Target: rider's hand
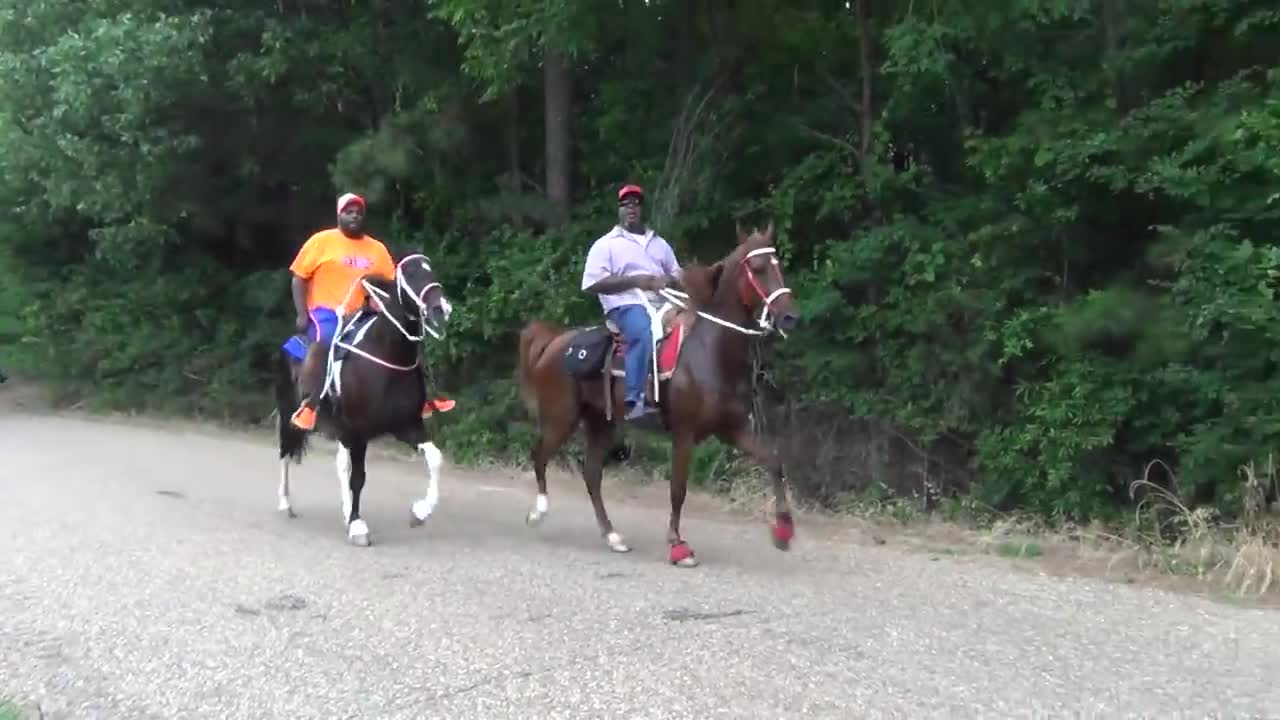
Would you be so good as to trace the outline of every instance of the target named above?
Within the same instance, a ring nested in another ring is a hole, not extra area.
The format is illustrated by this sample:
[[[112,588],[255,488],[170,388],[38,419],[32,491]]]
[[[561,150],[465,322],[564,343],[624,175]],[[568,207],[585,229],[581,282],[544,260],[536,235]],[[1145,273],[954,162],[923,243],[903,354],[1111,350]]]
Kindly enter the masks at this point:
[[[310,319],[309,315],[305,313],[300,313],[296,319],[296,325],[297,329],[300,333],[304,333],[309,329],[310,323]]]
[[[641,281],[640,285],[641,289],[655,292],[664,289],[667,285],[666,278],[661,276],[645,276]]]

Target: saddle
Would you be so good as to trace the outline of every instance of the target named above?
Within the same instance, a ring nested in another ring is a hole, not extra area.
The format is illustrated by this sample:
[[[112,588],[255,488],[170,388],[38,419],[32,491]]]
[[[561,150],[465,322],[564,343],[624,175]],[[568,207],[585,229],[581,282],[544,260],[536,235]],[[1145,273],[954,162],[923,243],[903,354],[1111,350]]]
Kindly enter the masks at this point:
[[[606,319],[602,325],[579,328],[570,341],[563,356],[565,368],[570,375],[580,379],[604,378],[604,387],[606,416],[612,420],[614,380],[626,377],[625,362],[626,342],[620,330],[612,320]],[[651,385],[650,397],[655,404],[660,403],[661,383],[670,379],[676,370],[684,339],[696,319],[695,313],[666,302],[661,309],[648,308],[654,331],[653,362],[647,373],[646,383]]]

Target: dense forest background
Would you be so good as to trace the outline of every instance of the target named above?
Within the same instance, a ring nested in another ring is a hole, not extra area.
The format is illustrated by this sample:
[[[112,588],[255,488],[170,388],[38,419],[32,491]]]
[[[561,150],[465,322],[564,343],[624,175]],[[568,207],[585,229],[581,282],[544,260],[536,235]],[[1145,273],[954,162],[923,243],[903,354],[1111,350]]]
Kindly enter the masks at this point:
[[[733,243],[735,223],[776,222],[789,283],[806,318],[800,330],[766,350],[771,429],[779,433],[796,491],[827,504],[864,496],[955,497],[1072,520],[1103,516],[1129,504],[1128,486],[1155,459],[1171,470],[1158,478],[1189,502],[1236,507],[1244,463],[1265,464],[1280,432],[1280,324],[1275,291],[1280,265],[1280,13],[1271,2],[1236,0],[749,1],[734,0],[90,0],[0,0],[0,360],[88,403],[260,422],[269,412],[268,359],[292,327],[285,267],[310,232],[332,224],[334,196],[350,189],[371,199],[371,231],[393,247],[423,249],[440,269],[456,311],[448,340],[431,348],[440,387],[461,402],[440,424],[451,457],[526,457],[527,427],[511,383],[515,330],[532,315],[571,323],[593,320],[597,306],[577,288],[586,248],[615,221],[615,187],[637,181],[649,190],[648,216],[685,261],[718,259]],[[699,477],[710,483],[727,474],[724,451],[709,444],[699,452]]]

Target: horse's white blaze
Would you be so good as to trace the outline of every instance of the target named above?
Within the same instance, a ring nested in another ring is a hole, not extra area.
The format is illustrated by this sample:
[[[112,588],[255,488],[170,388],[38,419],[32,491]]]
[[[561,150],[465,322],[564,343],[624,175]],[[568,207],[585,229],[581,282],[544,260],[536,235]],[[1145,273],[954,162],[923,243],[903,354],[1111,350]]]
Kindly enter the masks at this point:
[[[412,508],[413,515],[419,520],[426,520],[432,513],[439,501],[439,480],[443,463],[443,456],[440,450],[431,441],[419,444],[418,449],[423,455],[428,475],[428,489],[425,497],[414,502]]]
[[[288,511],[291,507],[289,496],[289,458],[285,457],[280,459],[280,475],[278,489],[278,511]]]
[[[342,503],[342,516],[344,524],[350,523],[353,500],[350,484],[352,465],[349,449],[339,443],[335,459],[335,463]]]

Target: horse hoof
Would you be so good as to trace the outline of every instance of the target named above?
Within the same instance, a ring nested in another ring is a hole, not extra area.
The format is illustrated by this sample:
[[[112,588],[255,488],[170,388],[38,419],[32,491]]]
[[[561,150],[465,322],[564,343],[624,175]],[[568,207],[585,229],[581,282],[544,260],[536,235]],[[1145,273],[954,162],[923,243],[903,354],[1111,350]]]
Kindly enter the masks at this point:
[[[606,538],[607,543],[612,552],[619,553],[627,553],[631,551],[631,548],[622,540],[621,536],[616,533],[610,533]]]
[[[413,504],[411,508],[410,527],[415,528],[422,526],[429,519],[432,514],[434,509],[434,505],[424,500],[419,500]]]
[[[545,513],[541,513],[535,510],[528,512],[526,519],[526,524],[531,527],[534,527],[540,525],[545,516]]]
[[[362,547],[367,547],[371,544],[370,533],[367,525],[361,518],[351,522],[349,526],[348,540],[353,546]]]
[[[783,515],[778,517],[771,527],[771,534],[774,546],[779,550],[783,551],[787,551],[795,534],[794,525],[789,515]]]
[[[285,518],[291,519],[295,519],[297,516],[296,512],[294,511],[292,507],[286,507],[278,509],[278,511],[283,514]]]
[[[678,567],[689,568],[697,567],[699,563],[692,550],[685,541],[681,541],[671,546],[669,556],[670,563]]]

